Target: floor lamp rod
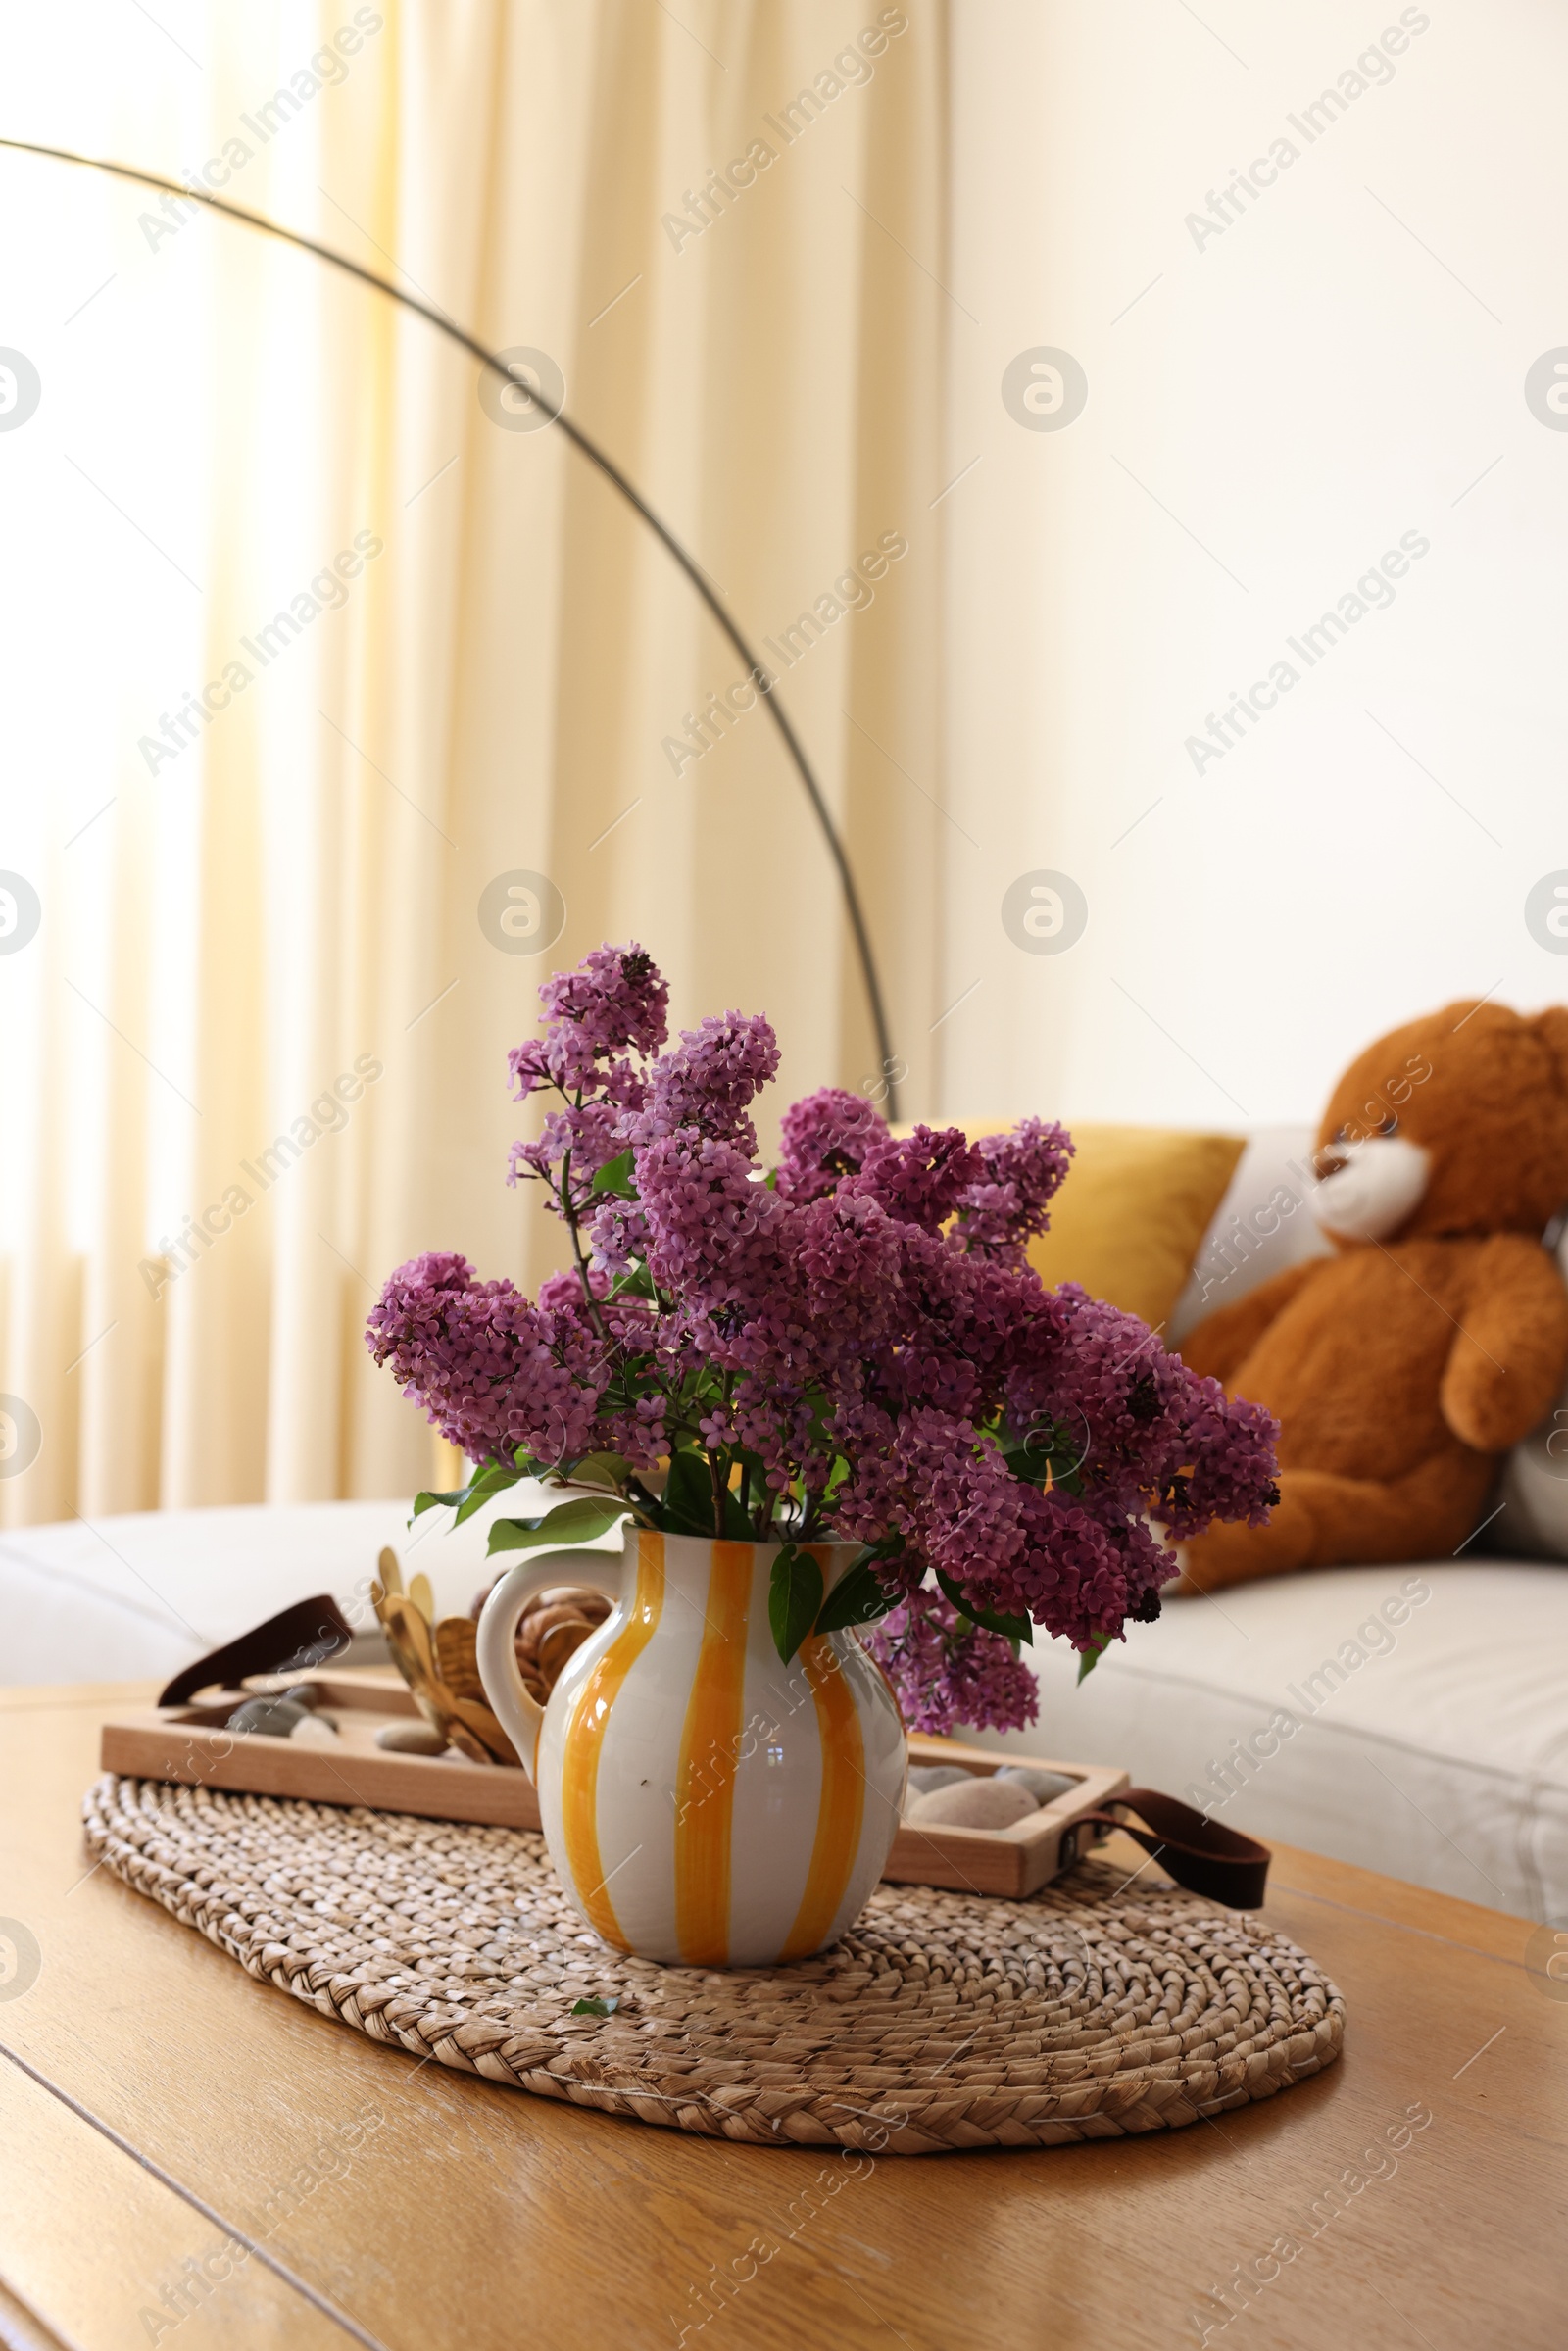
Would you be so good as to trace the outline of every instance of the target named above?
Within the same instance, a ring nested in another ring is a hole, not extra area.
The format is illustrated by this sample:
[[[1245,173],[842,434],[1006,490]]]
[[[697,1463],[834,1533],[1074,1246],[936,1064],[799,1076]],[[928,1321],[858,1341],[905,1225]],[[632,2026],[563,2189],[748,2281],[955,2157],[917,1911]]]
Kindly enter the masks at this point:
[[[719,601],[701,567],[611,458],[563,409],[552,419],[576,449],[591,462],[652,530],[686,576],[755,680],[808,799],[837,871],[863,979],[881,1065],[880,1077],[890,1120],[898,1117],[897,1061],[893,1053],[884,1002],[866,922],[848,855],[817,780],[777,693],[775,681]],[[309,253],[423,318],[509,386],[520,381],[501,358],[438,310],[326,245],[205,191],[123,164],[19,139],[0,137],[0,147],[101,171],[186,200]]]

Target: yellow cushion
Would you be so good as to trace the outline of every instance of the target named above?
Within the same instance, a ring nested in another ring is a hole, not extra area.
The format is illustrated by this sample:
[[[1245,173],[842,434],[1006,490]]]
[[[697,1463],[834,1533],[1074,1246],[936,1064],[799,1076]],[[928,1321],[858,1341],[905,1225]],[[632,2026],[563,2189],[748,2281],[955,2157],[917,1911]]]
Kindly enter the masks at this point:
[[[1066,1121],[1076,1150],[1066,1179],[1051,1204],[1051,1229],[1029,1247],[1030,1262],[1048,1286],[1076,1281],[1088,1292],[1158,1327],[1168,1319],[1244,1149],[1244,1139],[1224,1134]],[[971,1139],[1003,1130],[1011,1120],[960,1120]]]

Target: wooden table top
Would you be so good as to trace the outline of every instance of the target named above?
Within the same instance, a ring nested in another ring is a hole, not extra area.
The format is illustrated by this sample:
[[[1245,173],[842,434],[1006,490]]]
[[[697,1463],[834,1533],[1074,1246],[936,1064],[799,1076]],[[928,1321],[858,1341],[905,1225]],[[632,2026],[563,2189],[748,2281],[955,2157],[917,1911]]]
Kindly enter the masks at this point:
[[[1265,1915],[1323,1963],[1348,2003],[1347,2054],[1331,2071],[1270,2101],[1181,2131],[1032,2151],[851,2159],[700,2139],[528,2097],[376,2045],[266,1985],[85,1857],[78,1817],[104,1713],[147,1694],[123,1686],[0,1692],[0,1912],[23,1928],[21,1963],[0,1985],[0,2343],[118,2351],[159,2343],[330,2351],[351,2339],[395,2351],[555,2351],[555,2346],[858,2351],[1117,2351],[1225,2341],[1228,2351],[1474,2351],[1479,2344],[1557,2351],[1567,2340],[1568,1989],[1548,1977],[1544,1930],[1291,1848],[1277,1848]]]

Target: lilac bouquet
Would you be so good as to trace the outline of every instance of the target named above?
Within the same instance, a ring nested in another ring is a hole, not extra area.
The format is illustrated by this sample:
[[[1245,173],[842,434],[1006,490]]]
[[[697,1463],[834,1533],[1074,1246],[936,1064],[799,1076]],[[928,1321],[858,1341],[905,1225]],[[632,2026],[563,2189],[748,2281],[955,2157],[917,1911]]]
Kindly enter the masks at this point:
[[[516,1096],[549,1098],[539,1141],[514,1146],[510,1181],[538,1181],[568,1236],[573,1269],[548,1278],[532,1302],[507,1280],[481,1282],[462,1255],[426,1254],[397,1269],[368,1319],[368,1345],[477,1470],[460,1493],[418,1495],[415,1511],[451,1504],[461,1520],[526,1476],[566,1492],[548,1511],[492,1525],[491,1552],[592,1540],[624,1518],[671,1533],[775,1543],[770,1624],[786,1662],[808,1634],[858,1625],[890,1675],[911,1727],[1020,1726],[1036,1716],[1035,1680],[1017,1654],[1037,1625],[1076,1645],[1085,1672],[1129,1619],[1152,1621],[1176,1561],[1150,1519],[1179,1541],[1220,1518],[1260,1522],[1277,1497],[1271,1418],[1188,1371],[1141,1322],[1070,1286],[1048,1291],[1026,1260],[1073,1151],[1063,1130],[1036,1119],[973,1144],[956,1127],[894,1137],[870,1102],[830,1088],[786,1112],[779,1166],[761,1168],[750,1109],[780,1058],[766,1018],[730,1012],[666,1043],[667,987],[647,953],[605,946],[543,986],[543,1036],[509,1056]],[[829,1592],[805,1543],[854,1540],[861,1555]]]

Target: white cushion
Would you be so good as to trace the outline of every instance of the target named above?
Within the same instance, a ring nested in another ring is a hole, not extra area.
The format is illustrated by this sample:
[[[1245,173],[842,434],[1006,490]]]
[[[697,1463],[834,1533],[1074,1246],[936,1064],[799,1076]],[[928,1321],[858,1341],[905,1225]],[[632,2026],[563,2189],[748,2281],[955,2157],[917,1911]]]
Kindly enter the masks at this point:
[[[1077,1657],[1059,1641],[1029,1649],[1042,1690],[1040,1726],[1024,1734],[979,1736],[985,1747],[1127,1767],[1134,1782],[1185,1797],[1226,1823],[1511,1913],[1568,1924],[1568,1714],[1562,1666],[1568,1655],[1568,1575],[1556,1568],[1484,1559],[1299,1573],[1167,1603],[1156,1625],[1133,1625],[1076,1690]],[[1253,1739],[1277,1751],[1242,1769],[1235,1748]],[[1229,1762],[1233,1794],[1212,1775]],[[1281,1737],[1281,1713],[1296,1727]]]
[[[429,1576],[438,1614],[462,1614],[499,1567],[484,1556],[491,1519],[535,1512],[545,1504],[537,1487],[524,1482],[453,1533],[447,1512],[430,1512],[410,1529],[408,1500],[233,1507],[109,1517],[14,1531],[0,1538],[0,1622],[5,1628],[0,1684],[23,1685],[168,1677],[298,1599],[328,1592],[357,1631],[378,1631],[368,1593],[383,1544],[397,1551],[406,1579],[421,1570]]]
[[[1173,1347],[1200,1321],[1297,1262],[1333,1253],[1307,1203],[1315,1183],[1310,1164],[1315,1129],[1291,1126],[1261,1129],[1250,1139],[1197,1254],[1194,1269],[1172,1312],[1167,1337]]]

